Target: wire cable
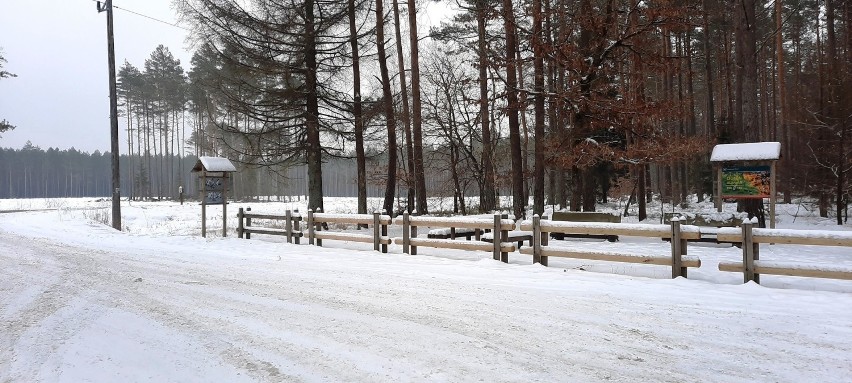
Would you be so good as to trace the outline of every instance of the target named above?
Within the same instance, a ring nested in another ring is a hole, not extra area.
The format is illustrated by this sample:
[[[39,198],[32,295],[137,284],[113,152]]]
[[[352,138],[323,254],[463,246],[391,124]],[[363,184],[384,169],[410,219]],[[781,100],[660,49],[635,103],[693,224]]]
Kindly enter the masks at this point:
[[[177,24],[162,20],[155,17],[149,16],[142,13],[118,6],[113,3],[112,6],[113,8],[121,10],[142,17],[164,24],[174,27],[182,29],[187,31],[191,31],[191,29],[181,26]],[[95,2],[99,0],[97,0],[90,0]]]

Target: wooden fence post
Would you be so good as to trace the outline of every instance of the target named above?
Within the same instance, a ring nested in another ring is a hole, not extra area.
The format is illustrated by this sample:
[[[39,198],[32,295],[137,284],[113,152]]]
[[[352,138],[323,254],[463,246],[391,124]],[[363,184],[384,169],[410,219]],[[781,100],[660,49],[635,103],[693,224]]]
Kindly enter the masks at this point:
[[[402,245],[403,249],[402,250],[404,254],[409,254],[410,238],[410,219],[408,211],[404,211],[402,217],[402,235],[403,241]]]
[[[379,222],[380,227],[381,225],[381,230],[380,232],[381,238],[387,237],[388,233],[388,225],[382,224]],[[381,247],[381,252],[383,253],[387,253],[388,251],[388,245],[386,244],[382,244]],[[390,216],[390,212],[386,212],[388,216]],[[390,217],[390,218],[392,222],[393,217]]]
[[[743,240],[742,245],[744,272],[744,283],[755,280],[754,265],[754,247],[752,234],[753,224],[750,219],[745,219],[742,224],[742,234]]]
[[[309,209],[307,213],[307,219],[306,223],[308,231],[308,241],[309,245],[314,245],[314,233],[313,214],[313,210]]]
[[[294,230],[295,236],[295,244],[300,244],[301,234],[301,217],[298,218],[300,219],[295,220]],[[293,211],[295,212],[293,213],[298,213],[298,209],[297,209]],[[292,214],[291,217],[292,219]]]
[[[542,264],[541,250],[541,238],[540,217],[536,214],[532,217],[533,228],[533,232],[532,236],[533,244],[533,264],[537,263]]]
[[[754,241],[752,247],[753,245],[752,259],[755,260],[759,260],[759,243],[754,243]],[[760,284],[760,274],[756,272],[754,274],[754,279],[755,283]]]
[[[418,230],[416,225],[411,225],[409,220],[409,224],[410,236],[412,238],[416,238],[418,234]],[[410,254],[413,255],[417,255],[417,246],[410,245]],[[414,210],[413,215],[417,215],[419,214],[415,211]]]
[[[375,251],[380,251],[380,227],[379,229],[380,221],[380,214],[378,211],[374,211],[373,216],[373,242]]]
[[[322,224],[321,222],[317,222],[315,218],[313,224],[314,222],[315,231],[314,236],[316,235],[315,233],[319,231],[322,231]],[[320,247],[322,247],[322,240],[318,238],[315,238],[316,245]],[[323,211],[319,208],[318,207],[315,213],[320,213]]]
[[[245,228],[247,228],[247,229],[251,227],[251,219],[250,217],[246,217],[245,221]],[[248,239],[252,238],[251,237],[251,233],[248,230],[245,234],[245,238]],[[251,212],[251,208],[249,207],[250,208],[246,208],[247,213],[248,212]]]
[[[237,230],[238,238],[242,239],[244,237],[243,232],[243,226],[244,210],[242,207],[238,209],[238,225]]]
[[[492,235],[493,249],[493,260],[500,260],[500,231],[501,217],[499,213],[494,214],[493,221]]]
[[[752,257],[753,261],[759,260],[759,243],[754,242],[753,239],[753,234],[751,235],[752,243]],[[754,271],[754,275],[753,279],[755,283],[760,284],[760,274]],[[753,218],[753,224],[754,224],[758,223],[757,218]]]
[[[508,242],[508,231],[506,230],[500,230],[500,244],[501,246],[503,242]],[[501,258],[500,260],[505,263],[508,263],[508,253],[506,252],[501,252]],[[508,215],[507,214],[503,214],[502,216],[501,214],[501,219],[507,219]]]
[[[686,277],[686,268],[682,267],[682,256],[684,253],[681,229],[681,217],[672,217],[670,222],[671,230],[671,236],[670,240],[672,263],[672,279],[679,277]]]
[[[292,215],[290,210],[286,210],[285,213],[285,231],[286,239],[287,243],[292,243]]]

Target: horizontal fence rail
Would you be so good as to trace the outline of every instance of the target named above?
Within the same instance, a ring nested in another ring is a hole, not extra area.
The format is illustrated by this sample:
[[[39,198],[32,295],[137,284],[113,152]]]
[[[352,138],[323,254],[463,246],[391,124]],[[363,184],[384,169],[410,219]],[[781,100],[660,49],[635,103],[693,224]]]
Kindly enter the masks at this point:
[[[419,246],[473,251],[490,251],[493,255],[493,259],[508,263],[508,253],[516,251],[514,243],[508,242],[508,232],[515,228],[515,223],[505,215],[495,214],[492,219],[478,218],[443,217],[433,217],[411,216],[406,212],[396,219],[395,223],[402,226],[402,237],[394,238],[394,243],[402,246],[403,253],[415,255]],[[479,242],[462,242],[449,239],[431,239],[417,238],[418,227],[431,227],[440,226],[481,230],[490,229],[494,234],[494,238],[500,238],[500,240],[492,240],[492,244]]]
[[[388,236],[388,227],[392,222],[392,218],[388,215],[383,215],[378,212],[371,214],[332,214],[316,212],[309,210],[307,220],[309,244],[322,246],[322,239],[359,242],[364,243],[374,243],[374,251],[380,251],[387,254],[389,244],[393,242]],[[373,234],[368,234],[347,233],[323,231],[323,227],[329,223],[359,225],[368,225],[373,227]]]
[[[718,238],[725,241],[742,243],[743,253],[743,262],[720,262],[718,266],[719,271],[732,272],[742,272],[745,283],[752,281],[759,283],[761,274],[834,279],[852,280],[852,268],[822,265],[803,264],[779,261],[767,261],[759,259],[759,244],[782,244],[828,246],[852,247],[852,232],[831,232],[810,230],[771,229],[753,228],[755,221],[744,221],[740,229],[731,228],[719,229]]]
[[[417,254],[418,247],[491,252],[495,260],[508,262],[508,254],[517,251],[521,254],[532,256],[534,262],[547,266],[549,257],[668,266],[672,267],[672,278],[686,277],[688,268],[701,267],[701,259],[687,254],[689,241],[701,240],[702,236],[712,232],[719,242],[727,242],[739,245],[743,254],[742,262],[723,261],[718,264],[719,271],[743,273],[743,280],[759,282],[761,274],[852,280],[852,267],[804,264],[759,259],[760,244],[780,244],[852,247],[852,232],[831,232],[811,230],[770,229],[754,228],[754,221],[747,220],[738,228],[710,228],[683,224],[685,219],[674,217],[669,224],[643,224],[555,221],[534,217],[517,225],[517,229],[532,233],[532,247],[522,248],[511,241],[509,233],[516,229],[516,223],[505,215],[495,214],[492,218],[442,217],[413,216],[405,213],[395,219],[385,214],[333,214],[309,211],[305,214],[289,210],[282,214],[259,214],[240,208],[238,214],[238,237],[248,239],[254,234],[279,235],[287,237],[287,242],[299,244],[300,237],[307,237],[309,244],[322,246],[322,240],[335,240],[374,244],[374,250],[386,253],[390,244],[400,245],[404,254]],[[551,233],[594,237],[627,236],[658,238],[670,241],[670,254],[635,254],[627,252],[580,250],[549,246],[548,239]],[[475,230],[477,234],[491,230],[492,238],[499,238],[490,242],[418,237],[418,227],[442,227],[452,231],[459,229]],[[362,234],[329,230],[329,224],[341,224],[365,226],[373,229]],[[253,221],[284,221],[284,227],[253,226]],[[402,236],[392,238],[387,234],[390,225],[401,226]]]
[[[660,265],[672,267],[672,278],[680,277],[687,277],[687,268],[692,267],[700,267],[701,263],[697,257],[687,257],[687,239],[700,239],[700,233],[697,227],[689,225],[681,225],[679,218],[673,218],[670,225],[656,224],[638,224],[556,221],[542,220],[539,216],[534,216],[532,221],[524,221],[521,225],[521,230],[533,230],[533,248],[521,249],[520,253],[533,256],[533,262],[547,266],[549,257],[556,257],[617,262]],[[671,255],[642,255],[623,253],[596,251],[579,251],[561,248],[552,248],[547,246],[548,233],[579,234],[601,236],[629,236],[650,237],[670,239],[671,247]]]
[[[287,210],[284,215],[262,214],[250,213],[252,208],[238,209],[238,222],[237,233],[239,238],[251,239],[251,234],[260,234],[285,236],[288,243],[294,243],[299,244],[303,234],[301,230],[300,225],[302,218],[298,211],[294,211]],[[252,227],[252,219],[257,219],[275,221],[284,221],[284,228]]]

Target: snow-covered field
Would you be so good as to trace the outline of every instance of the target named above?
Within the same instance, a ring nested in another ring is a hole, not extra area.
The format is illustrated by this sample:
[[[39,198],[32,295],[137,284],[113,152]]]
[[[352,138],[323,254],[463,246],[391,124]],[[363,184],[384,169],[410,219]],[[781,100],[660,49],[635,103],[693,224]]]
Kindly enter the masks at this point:
[[[730,382],[852,382],[852,282],[762,275],[762,285],[742,284],[742,274],[718,272],[718,261],[741,259],[740,249],[719,245],[690,245],[689,254],[701,257],[703,267],[690,270],[689,279],[671,280],[668,267],[551,259],[550,268],[531,264],[531,257],[513,252],[508,265],[491,260],[491,254],[422,248],[416,256],[402,254],[399,246],[391,246],[388,255],[374,252],[371,245],[326,241],[324,248],[282,243],[282,238],[257,235],[251,240],[235,239],[236,208],[250,206],[255,213],[279,213],[291,208],[305,209],[304,203],[234,203],[228,206],[229,237],[221,238],[221,207],[210,207],[207,239],[200,238],[200,207],[196,204],[122,202],[123,233],[102,224],[109,216],[109,202],[89,199],[56,200],[0,200],[0,250],[0,382],[291,382],[363,381]],[[852,248],[775,245],[761,247],[761,259],[852,267]],[[587,241],[551,241],[553,245],[666,255],[669,245],[658,240],[623,237],[618,243]],[[839,228],[801,205],[779,205],[778,228],[852,230],[850,224]],[[326,200],[327,212],[351,213],[356,205],[352,199]],[[708,205],[695,203],[693,208],[707,211]]]

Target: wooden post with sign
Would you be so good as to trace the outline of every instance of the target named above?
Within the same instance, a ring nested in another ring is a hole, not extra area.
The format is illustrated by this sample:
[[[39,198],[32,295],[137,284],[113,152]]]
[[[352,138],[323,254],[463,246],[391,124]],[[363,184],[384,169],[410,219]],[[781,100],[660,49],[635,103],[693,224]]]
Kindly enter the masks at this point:
[[[762,204],[763,197],[769,199],[770,228],[775,228],[776,178],[776,161],[780,159],[782,145],[778,142],[759,142],[757,143],[721,144],[714,147],[710,160],[716,171],[716,192],[715,199],[717,210],[722,211],[722,198],[751,199],[760,199]]]
[[[222,237],[227,237],[227,199],[230,174],[237,170],[234,166],[228,159],[217,157],[200,157],[191,172],[199,172],[199,195],[202,208],[201,221],[201,229],[202,237],[206,237],[206,231],[207,205],[212,205],[221,204],[223,209],[222,232]]]

